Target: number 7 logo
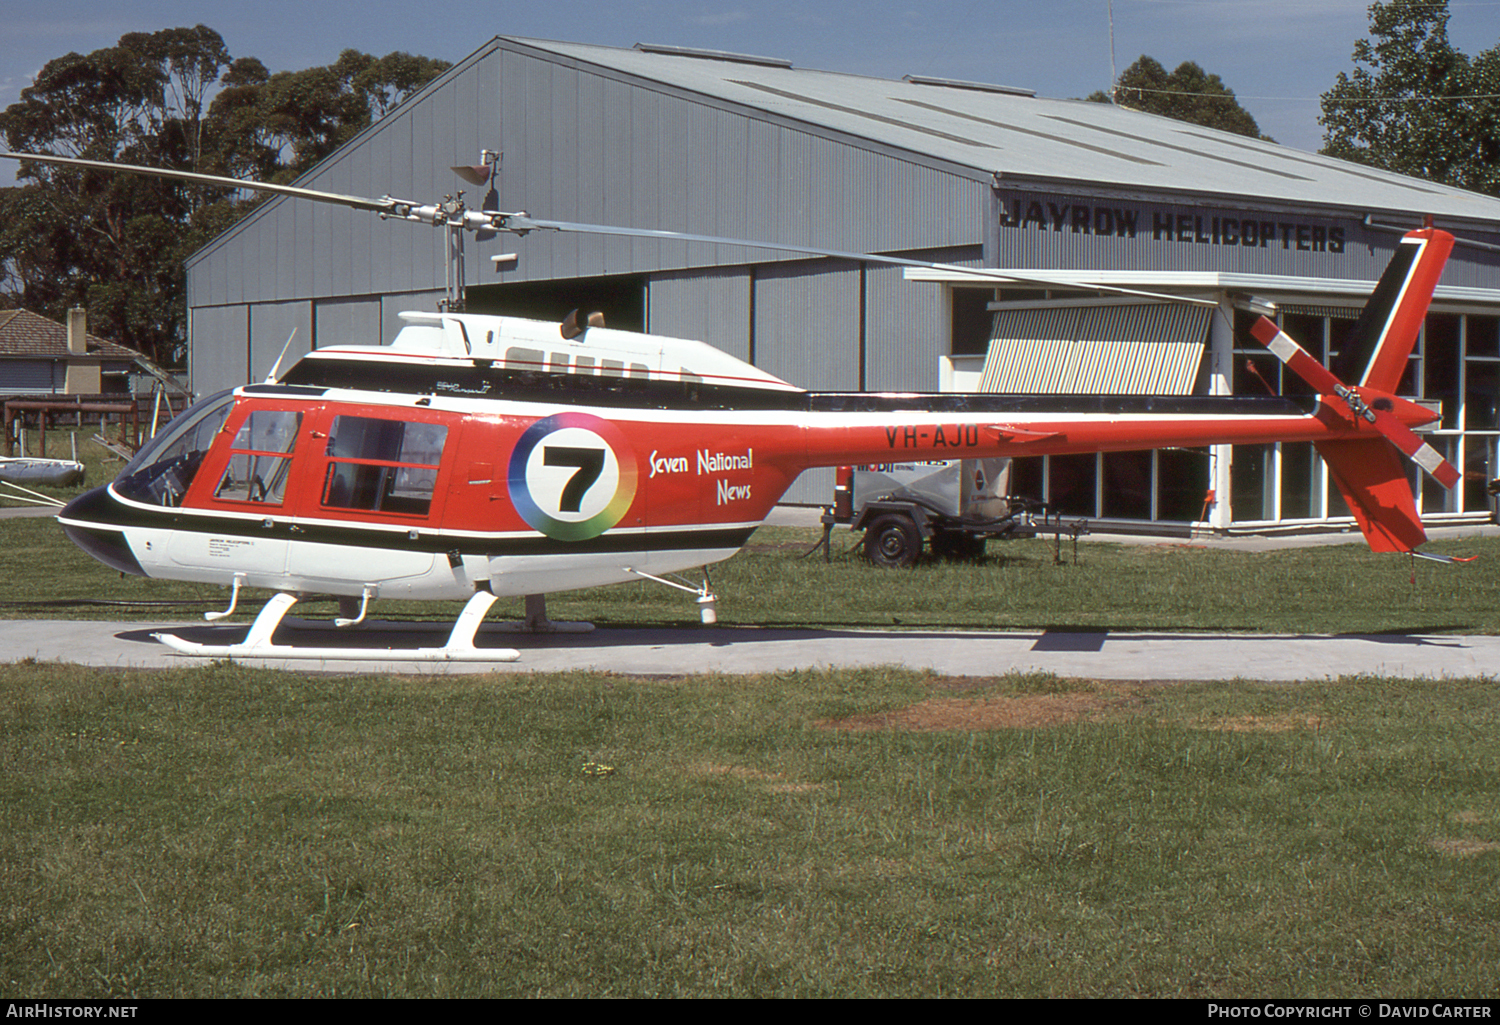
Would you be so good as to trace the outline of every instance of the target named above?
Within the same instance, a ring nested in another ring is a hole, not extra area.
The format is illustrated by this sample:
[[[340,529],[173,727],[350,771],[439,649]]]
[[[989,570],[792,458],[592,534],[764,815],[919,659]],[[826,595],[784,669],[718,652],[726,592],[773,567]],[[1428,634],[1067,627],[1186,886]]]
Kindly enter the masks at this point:
[[[534,422],[520,437],[509,461],[507,480],[512,503],[527,524],[549,537],[566,541],[586,540],[607,531],[623,518],[634,498],[638,479],[637,463],[629,444],[616,426],[600,417],[579,413],[562,413]]]
[[[607,450],[603,449],[554,446],[544,445],[544,466],[572,466],[578,468],[560,492],[559,512],[578,513],[583,497],[599,478],[605,466]]]

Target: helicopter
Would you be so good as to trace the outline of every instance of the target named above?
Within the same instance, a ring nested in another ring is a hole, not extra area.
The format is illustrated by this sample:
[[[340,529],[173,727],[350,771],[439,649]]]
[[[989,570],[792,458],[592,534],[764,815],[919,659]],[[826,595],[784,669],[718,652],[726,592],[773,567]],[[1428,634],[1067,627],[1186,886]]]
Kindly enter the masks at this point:
[[[806,391],[700,341],[610,329],[596,316],[572,314],[562,323],[462,312],[462,241],[464,232],[576,231],[738,244],[961,272],[978,279],[1060,286],[1043,277],[684,233],[565,222],[466,207],[461,195],[436,203],[354,197],[261,182],[45,155],[0,154],[15,159],[102,168],[296,196],[446,228],[450,234],[449,299],[435,312],[403,312],[404,326],[391,344],[321,346],[258,382],[202,398],[141,449],[112,482],[76,498],[57,514],[67,536],[95,559],[124,573],[229,586],[229,609],[205,614],[211,622],[233,613],[244,587],[275,591],[237,644],[200,644],[163,632],[154,636],[178,652],[207,657],[498,661],[518,659],[517,650],[476,646],[476,631],[498,597],[525,596],[531,628],[588,628],[545,620],[545,594],[646,578],[690,593],[713,623],[716,599],[707,577],[696,587],[671,576],[726,560],[741,548],[802,471],[814,467],[916,460],[1057,455],[1211,445],[1311,441],[1323,457],[1372,549],[1454,561],[1416,550],[1426,539],[1400,456],[1452,489],[1460,473],[1414,431],[1438,415],[1394,394],[1455,238],[1429,225],[1404,235],[1355,328],[1354,348],[1368,360],[1358,384],[1346,385],[1263,315],[1252,333],[1316,391],[1308,397],[852,393]],[[273,639],[290,609],[308,594],[338,596],[341,628],[363,624],[376,599],[461,600],[465,603],[443,646],[423,648],[307,647]]]

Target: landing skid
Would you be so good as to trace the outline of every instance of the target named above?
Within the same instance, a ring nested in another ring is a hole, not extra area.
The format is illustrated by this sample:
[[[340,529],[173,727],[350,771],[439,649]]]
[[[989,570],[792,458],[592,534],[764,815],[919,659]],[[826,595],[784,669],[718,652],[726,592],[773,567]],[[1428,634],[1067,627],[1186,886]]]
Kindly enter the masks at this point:
[[[297,601],[296,596],[284,592],[278,593],[263,607],[241,643],[229,645],[207,645],[184,640],[172,634],[156,633],[152,636],[174,650],[184,654],[202,657],[306,660],[417,661],[511,662],[520,659],[519,651],[507,648],[477,648],[474,644],[475,633],[497,596],[480,590],[471,596],[455,623],[446,643],[442,647],[399,648],[337,647],[314,647],[273,643],[272,637],[286,614]]]

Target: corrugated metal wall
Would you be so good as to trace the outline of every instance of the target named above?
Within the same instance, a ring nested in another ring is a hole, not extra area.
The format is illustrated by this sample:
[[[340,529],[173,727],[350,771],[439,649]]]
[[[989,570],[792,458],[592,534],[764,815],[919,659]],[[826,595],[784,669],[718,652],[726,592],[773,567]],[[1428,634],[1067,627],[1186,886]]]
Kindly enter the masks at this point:
[[[950,353],[950,321],[942,288],[929,283],[907,281],[900,267],[867,265],[865,272],[865,389],[873,391],[939,391],[939,358]],[[980,266],[979,247],[944,250],[933,250],[909,254],[914,258],[966,266]]]
[[[314,308],[315,332],[314,342],[317,347],[351,344],[382,344],[382,312],[380,299],[352,299],[348,300],[321,300]]]
[[[748,268],[723,269],[664,273],[653,276],[648,285],[648,330],[654,333],[704,341],[742,360],[750,360],[750,303],[752,275]]]
[[[793,384],[814,390],[858,390],[860,374],[860,268],[842,261],[813,261],[759,268],[755,285],[755,365]]]
[[[249,380],[249,308],[243,304],[192,309],[190,328],[193,341],[190,357],[190,386],[197,395],[205,395]]]
[[[459,187],[448,165],[475,162],[482,147],[503,149],[498,203],[503,209],[524,209],[540,217],[677,230],[861,251],[890,251],[979,241],[987,190],[981,184],[821,137],[536,56],[495,48],[476,56],[421,97],[373,127],[300,182],[306,187],[349,194],[433,200]],[[190,262],[195,305],[389,293],[442,287],[443,232],[320,204],[276,198]],[[475,284],[495,281],[488,257],[506,250],[521,253],[520,265],[504,280],[541,280],[780,260],[785,254],[737,247],[540,233],[469,244],[468,279]]]

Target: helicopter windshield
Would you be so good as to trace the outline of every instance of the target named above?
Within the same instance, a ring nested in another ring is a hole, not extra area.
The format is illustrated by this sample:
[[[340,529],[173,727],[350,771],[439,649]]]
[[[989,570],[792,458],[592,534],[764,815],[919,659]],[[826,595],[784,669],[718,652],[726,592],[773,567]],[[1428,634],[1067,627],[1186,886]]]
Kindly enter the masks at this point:
[[[226,390],[204,399],[189,408],[142,448],[116,479],[113,488],[123,497],[150,504],[172,507],[179,506],[230,410],[234,400],[233,390]]]

